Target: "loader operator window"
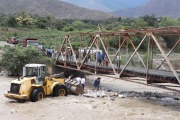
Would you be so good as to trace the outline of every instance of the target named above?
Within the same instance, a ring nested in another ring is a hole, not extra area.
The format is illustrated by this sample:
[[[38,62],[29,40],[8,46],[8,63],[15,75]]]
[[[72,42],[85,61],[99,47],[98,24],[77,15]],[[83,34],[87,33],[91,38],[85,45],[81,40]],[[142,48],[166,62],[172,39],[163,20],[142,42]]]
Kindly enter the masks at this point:
[[[26,75],[24,76],[30,77],[34,77],[34,76],[38,77],[38,68],[32,67],[26,67]]]

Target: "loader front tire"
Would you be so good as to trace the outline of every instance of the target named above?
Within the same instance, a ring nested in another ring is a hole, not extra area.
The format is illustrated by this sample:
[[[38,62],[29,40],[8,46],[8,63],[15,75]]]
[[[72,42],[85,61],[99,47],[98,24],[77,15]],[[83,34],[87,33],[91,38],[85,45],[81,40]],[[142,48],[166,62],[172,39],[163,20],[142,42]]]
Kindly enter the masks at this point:
[[[53,91],[53,95],[54,97],[61,96],[67,96],[68,92],[66,86],[62,85],[58,85],[54,87]]]
[[[38,101],[43,98],[44,98],[45,94],[43,89],[41,88],[36,88],[32,91],[31,96],[31,101],[34,102]]]

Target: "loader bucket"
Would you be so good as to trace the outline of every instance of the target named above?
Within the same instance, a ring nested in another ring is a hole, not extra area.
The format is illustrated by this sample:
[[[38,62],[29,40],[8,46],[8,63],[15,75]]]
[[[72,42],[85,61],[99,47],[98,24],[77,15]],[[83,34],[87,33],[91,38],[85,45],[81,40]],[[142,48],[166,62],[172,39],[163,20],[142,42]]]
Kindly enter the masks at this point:
[[[74,79],[65,79],[65,84],[69,91],[70,92],[74,94],[78,94],[76,95],[80,94],[83,94],[84,92],[84,91],[81,84],[80,84]]]

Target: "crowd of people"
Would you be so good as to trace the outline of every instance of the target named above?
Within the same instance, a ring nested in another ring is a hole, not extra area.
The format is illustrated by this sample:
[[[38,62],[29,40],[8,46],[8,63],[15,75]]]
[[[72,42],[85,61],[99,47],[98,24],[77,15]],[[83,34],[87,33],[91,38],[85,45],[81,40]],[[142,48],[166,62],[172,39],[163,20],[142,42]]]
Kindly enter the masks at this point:
[[[79,63],[80,60],[84,60],[84,63],[88,63],[90,61],[96,61],[97,59],[97,65],[101,66],[108,67],[109,63],[109,59],[106,53],[105,52],[101,53],[102,52],[97,52],[93,54],[89,53],[88,55],[85,49],[84,50],[81,57],[81,53],[77,50],[75,53],[75,58],[74,57],[73,53],[70,47],[68,47],[66,51],[62,52],[62,54],[65,58],[68,61],[73,62],[75,59],[76,57],[76,59]],[[57,50],[51,49],[53,48],[47,48],[46,51],[44,47],[43,47],[40,49],[44,52],[45,52],[46,55],[51,58],[55,58],[56,57],[58,53]],[[117,67],[121,68],[120,67],[121,61],[121,56],[119,55],[117,55]]]
[[[106,53],[105,52],[101,53],[102,52],[100,52],[94,53],[94,54],[93,58],[94,56],[94,60],[95,62],[97,57],[97,64],[100,66],[108,67],[109,63],[109,59]],[[77,61],[84,60],[85,63],[88,63],[88,61],[93,61],[93,59],[91,55],[92,54],[88,54],[87,56],[87,53],[84,49],[84,52],[82,54],[82,58],[80,58],[81,54],[80,55],[79,51],[76,51],[76,56],[75,56]],[[117,67],[121,68],[120,67],[121,61],[121,56],[119,55],[117,55]],[[73,61],[73,57],[72,59],[73,55],[72,54],[68,55],[70,56],[70,60],[68,61]],[[70,53],[72,53],[71,51]]]
[[[108,67],[109,60],[108,57],[105,52],[101,53],[101,52],[94,53],[92,57],[92,54],[89,53],[88,56],[86,50],[84,50],[84,52],[82,54],[82,58],[81,59],[84,60],[85,63],[89,63],[87,62],[92,61],[94,60],[95,62],[97,57],[97,63],[99,66],[103,66]],[[76,51],[76,60],[79,61],[80,60],[80,55],[79,51]]]
[[[46,48],[42,45],[40,46],[38,46],[38,50],[42,52],[42,53],[46,55],[50,58],[52,58],[56,57],[56,52],[57,54],[56,50],[53,49],[53,47],[49,47],[45,49]]]

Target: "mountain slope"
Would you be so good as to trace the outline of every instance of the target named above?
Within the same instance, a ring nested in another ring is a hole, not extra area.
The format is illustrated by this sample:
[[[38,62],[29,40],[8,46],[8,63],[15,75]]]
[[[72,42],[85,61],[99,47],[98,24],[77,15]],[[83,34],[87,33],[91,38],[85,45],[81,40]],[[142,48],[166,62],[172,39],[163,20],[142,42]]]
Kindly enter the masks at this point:
[[[115,17],[115,15],[112,15],[104,12],[92,10],[90,10],[80,7],[73,5],[72,4],[57,0],[0,0],[0,14],[7,14],[5,15],[12,14],[18,14],[22,12],[20,11],[25,11],[28,13],[33,14],[37,14],[41,16],[45,16],[48,15],[56,17],[54,18],[63,19],[67,18],[74,19],[105,19],[113,17]]]
[[[99,10],[109,12],[115,11],[121,9],[129,8],[133,8],[141,5],[147,2],[148,1],[150,0],[61,0],[59,1],[64,1],[70,3],[83,7],[90,9],[97,10]]]
[[[174,18],[179,18],[180,16],[180,10],[179,6],[180,4],[180,0],[150,0],[149,2],[139,7],[131,9],[125,9],[114,12],[117,15],[119,15],[123,17],[137,17],[146,15],[150,15],[154,14],[158,17],[167,16]]]

